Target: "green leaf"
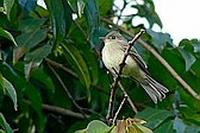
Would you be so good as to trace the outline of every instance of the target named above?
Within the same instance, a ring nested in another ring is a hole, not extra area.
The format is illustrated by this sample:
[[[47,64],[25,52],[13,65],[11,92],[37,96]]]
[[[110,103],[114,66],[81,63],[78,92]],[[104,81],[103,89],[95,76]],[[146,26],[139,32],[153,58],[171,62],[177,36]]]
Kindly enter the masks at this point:
[[[23,19],[19,21],[19,27],[18,27],[20,31],[24,34],[25,33],[32,33],[38,29],[39,29],[43,26],[47,19],[45,18],[39,18],[41,19],[35,18],[25,18],[27,19]]]
[[[17,37],[17,41],[20,47],[24,47],[28,50],[34,47],[42,41],[47,37],[47,29],[43,29],[37,28],[39,29],[36,29],[33,31],[29,33],[24,33]]]
[[[29,100],[31,104],[30,105],[32,108],[32,112],[33,110],[35,114],[34,121],[36,128],[37,129],[41,132],[43,130],[44,130],[45,120],[42,113],[42,100],[40,94],[36,88],[29,82],[26,81],[25,78],[24,78],[16,73],[12,67],[5,63],[1,64],[0,62],[0,71],[1,71],[3,75],[5,75],[7,79],[9,79],[20,93],[19,92],[19,96],[25,95],[24,97]],[[21,73],[23,73],[23,69],[19,68],[16,68],[17,67],[19,67],[17,63],[15,66],[15,68]],[[22,100],[24,99],[20,99],[18,100]]]
[[[148,127],[152,129],[155,129],[156,128],[161,124],[168,118],[174,115],[170,112],[166,110],[160,110],[151,108],[147,108],[141,112],[140,112],[135,116],[141,119],[145,119],[143,120],[147,121],[147,124],[144,124]]]
[[[6,93],[5,90],[3,83],[3,76],[0,71],[0,89],[3,90],[4,94]]]
[[[69,31],[72,20],[72,12],[69,5],[67,0],[46,0],[47,7],[50,13],[52,26],[54,36],[55,40],[59,43],[60,42],[64,39],[65,36],[68,32]]]
[[[86,17],[88,25],[89,23],[90,29],[92,32],[99,27],[99,11],[98,6],[96,0],[88,0],[85,8],[85,15]]]
[[[77,133],[110,133],[108,132],[112,129],[111,128],[101,121],[97,120],[92,120],[94,121],[91,121],[88,125],[86,129],[81,130],[74,132]]]
[[[110,129],[110,127],[106,125],[106,124],[101,121],[97,120],[94,120],[88,124],[87,129],[89,133],[105,133],[109,131]]]
[[[187,126],[185,130],[185,133],[199,133],[200,131],[200,127],[198,126]]]
[[[6,133],[13,133],[13,132],[10,126],[6,121],[6,120],[3,115],[4,114],[0,113],[0,125],[3,129],[5,132]]]
[[[86,5],[86,1],[88,0],[68,0],[69,2],[69,4],[71,8],[73,11],[74,12],[80,17],[82,17],[82,15],[84,12],[85,7]]]
[[[4,90],[6,90],[6,94],[11,98],[14,104],[14,108],[17,112],[17,95],[15,89],[11,83],[6,79],[4,77],[2,78],[3,80],[3,84],[2,82]]]
[[[8,20],[10,21],[10,16],[11,10],[14,4],[15,0],[4,0],[3,6],[4,6]]]
[[[66,44],[62,43],[62,47],[63,47],[65,51],[64,51],[65,53],[64,54],[67,60],[69,61],[72,60],[70,61],[74,64],[74,68],[75,67],[77,72],[79,73],[79,77],[81,81],[86,87],[87,88],[89,88],[91,84],[90,74],[86,63],[85,61],[79,52],[79,50],[71,44]]]
[[[113,1],[114,0],[98,0],[99,6],[100,15],[103,16],[108,15],[106,14],[110,11],[112,11]]]
[[[200,131],[200,127],[198,124],[198,126],[193,124],[189,124],[191,125],[184,123],[184,121],[178,117],[176,117],[174,121],[174,125],[173,126],[176,131],[176,133],[199,133]]]
[[[16,47],[17,45],[17,44],[15,40],[11,34],[7,31],[0,27],[0,36],[4,37],[8,39],[13,42]]]
[[[32,78],[38,81],[46,86],[45,88],[46,88],[52,91],[53,93],[55,89],[55,88],[54,84],[52,80],[49,75],[47,75],[43,69],[39,68],[38,69],[34,69],[31,74],[31,78]]]
[[[28,62],[32,61],[34,63],[39,63],[40,62],[50,54],[52,49],[52,46],[48,44],[47,44],[43,46],[38,48],[35,50],[31,52],[27,53],[24,59],[24,60]]]
[[[177,89],[180,95],[181,100],[185,103],[183,104],[185,104],[190,108],[195,111],[196,111],[196,114],[199,110],[200,112],[200,107],[199,109],[200,105],[200,102],[193,97],[187,92],[182,88],[178,87]],[[191,77],[188,77],[188,81],[189,79],[191,80],[197,80],[195,79],[190,79]],[[195,81],[190,81],[192,83]],[[199,79],[197,82],[199,83]]]
[[[17,41],[20,47],[18,47],[18,48],[14,50],[14,54],[13,61],[15,63],[26,53],[32,48],[36,46],[41,42],[47,37],[47,30],[45,29],[35,29],[33,32],[21,34],[21,35],[17,37]]]
[[[170,133],[175,133],[175,131],[173,129],[173,121],[171,120],[167,120],[169,121],[165,121],[162,125],[157,128],[156,129],[154,132],[155,133],[165,133],[163,132]]]
[[[32,69],[39,66],[44,58],[46,58],[51,52],[52,46],[51,46],[48,44],[47,44],[43,46],[38,48],[35,50],[26,54],[24,58],[25,61],[29,63],[25,64],[25,75],[26,79],[29,79]]]
[[[194,63],[195,63],[196,59],[193,55],[193,54],[181,48],[178,48],[178,50],[184,59],[185,63],[185,70],[188,71]]]
[[[193,45],[194,49],[195,54],[196,53],[200,53],[200,42],[197,43]]]
[[[42,100],[40,94],[32,84],[28,82],[27,81],[24,85],[24,92],[26,96],[30,100],[30,104],[32,108],[33,108],[37,115],[36,118],[34,118],[35,121],[34,122],[37,128],[38,132],[43,132],[45,124],[45,120],[42,113]]]
[[[174,128],[176,131],[176,133],[184,133],[186,128],[186,126],[180,118],[176,117],[174,121]]]
[[[196,77],[200,78],[200,68],[199,70],[200,63],[200,59],[197,59],[194,64],[193,64],[191,69],[194,73]]]
[[[37,3],[37,0],[18,0],[20,6],[24,9],[28,11],[30,11],[34,9]]]
[[[152,31],[151,29],[147,29],[146,31],[151,37],[152,42],[151,43],[160,51],[161,51],[166,47],[167,43],[171,45],[172,47],[173,43],[172,40],[169,34],[168,33],[156,32]]]

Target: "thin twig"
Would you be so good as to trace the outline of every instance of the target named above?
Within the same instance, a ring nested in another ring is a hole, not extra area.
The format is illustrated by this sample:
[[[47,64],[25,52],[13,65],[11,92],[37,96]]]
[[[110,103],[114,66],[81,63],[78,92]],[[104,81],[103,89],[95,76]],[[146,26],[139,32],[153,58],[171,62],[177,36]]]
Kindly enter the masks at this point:
[[[200,100],[200,95],[195,92],[190,85],[183,80],[177,73],[167,62],[164,58],[160,56],[158,52],[150,45],[141,39],[138,39],[138,42],[147,50],[153,55],[157,58],[157,59],[169,72],[174,78],[175,79],[183,86],[183,90],[184,89],[193,97],[198,100]],[[119,26],[115,24],[111,21],[110,20],[105,18],[101,18],[102,21],[113,26],[117,28],[124,33],[132,37],[134,36],[134,34]]]
[[[134,44],[144,32],[144,30],[141,30],[140,32],[136,34],[133,38],[128,44],[129,44],[126,49],[123,56],[121,63],[120,63],[118,72],[113,68],[117,76],[114,77],[114,81],[111,87],[111,93],[109,103],[107,115],[106,117],[108,121],[109,119],[109,118],[113,116],[111,116],[113,101],[114,93],[117,87],[118,82],[120,78],[120,76],[122,73],[123,69],[126,64],[125,62],[129,54],[129,52],[131,49],[131,48]]]
[[[114,116],[112,123],[114,125],[116,121],[118,115],[120,111],[123,106],[123,105],[125,102],[127,98],[127,95],[125,93],[123,100],[121,102],[119,107]]]
[[[78,110],[79,109],[80,112],[85,116],[87,115],[83,112],[82,107],[79,106],[73,98],[67,87],[66,87],[64,83],[60,77],[51,65],[48,64],[49,67],[60,83],[64,89],[67,94],[69,98],[75,106]]]
[[[78,78],[78,75],[70,69],[66,67],[62,64],[56,62],[48,58],[47,58],[44,60],[55,67],[63,69],[64,71],[68,73],[77,78]]]
[[[81,113],[74,112],[70,110],[59,107],[46,104],[42,104],[42,108],[48,111],[54,112],[57,113],[64,115],[70,116],[83,119],[86,117],[88,118],[90,116],[84,115]]]
[[[138,112],[136,106],[134,104],[126,91],[120,81],[119,80],[118,84],[120,88],[124,94],[125,95],[127,96],[127,99],[133,111],[136,113]]]
[[[71,111],[71,110],[56,106],[46,104],[42,104],[42,108],[45,110],[56,113],[63,115],[70,116],[82,119],[86,118],[85,117],[83,114]],[[30,105],[32,103],[30,101],[26,100],[24,100],[24,102]],[[89,117],[88,115],[87,118]]]
[[[110,121],[109,119],[112,118],[113,112],[113,101],[114,97],[113,99],[115,91],[115,90],[112,86],[111,88],[109,100],[108,109],[106,117],[107,120]]]

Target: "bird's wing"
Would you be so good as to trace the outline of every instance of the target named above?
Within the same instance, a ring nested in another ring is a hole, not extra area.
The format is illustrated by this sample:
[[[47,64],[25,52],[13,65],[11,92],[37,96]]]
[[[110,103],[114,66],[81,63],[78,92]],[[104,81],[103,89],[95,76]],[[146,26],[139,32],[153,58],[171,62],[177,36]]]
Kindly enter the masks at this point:
[[[143,59],[138,53],[134,47],[132,47],[131,51],[129,53],[131,56],[136,62],[141,69],[148,74],[149,74],[148,69],[147,71],[147,66]],[[125,51],[128,45],[128,43],[124,43],[123,47],[123,51]]]
[[[148,70],[146,69],[148,68],[142,57],[140,56],[134,47],[133,46],[130,52],[131,57],[135,60],[141,69],[148,74],[149,74]]]

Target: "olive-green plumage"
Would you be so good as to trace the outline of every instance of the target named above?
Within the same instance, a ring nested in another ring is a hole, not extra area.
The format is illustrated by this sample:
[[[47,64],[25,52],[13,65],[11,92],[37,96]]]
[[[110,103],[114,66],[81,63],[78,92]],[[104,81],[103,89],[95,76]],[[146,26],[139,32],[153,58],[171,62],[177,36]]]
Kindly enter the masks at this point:
[[[130,77],[130,78],[138,81],[148,94],[150,96],[154,103],[157,103],[158,99],[160,101],[165,98],[165,92],[166,94],[169,90],[152,78],[150,76],[147,70],[147,66],[140,55],[139,55],[134,47],[133,46],[125,62],[126,64],[123,69],[122,74],[122,76],[126,77]],[[119,32],[113,31],[109,33],[108,33],[104,39],[103,38],[104,44],[104,46],[102,50],[102,58],[103,62],[108,70],[113,74],[116,75],[116,70],[118,73],[120,63],[121,63],[124,56],[124,53],[128,45],[127,41],[126,40]]]

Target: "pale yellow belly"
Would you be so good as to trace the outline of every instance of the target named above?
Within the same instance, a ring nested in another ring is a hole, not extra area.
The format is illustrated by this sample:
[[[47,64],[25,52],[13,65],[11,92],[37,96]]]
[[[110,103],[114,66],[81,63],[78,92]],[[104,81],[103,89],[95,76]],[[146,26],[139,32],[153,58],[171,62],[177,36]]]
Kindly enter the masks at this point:
[[[118,73],[119,69],[119,66],[122,61],[124,54],[124,53],[118,46],[118,49],[115,45],[115,48],[110,48],[113,45],[110,45],[110,47],[109,46],[105,47],[104,48],[102,51],[102,59],[107,69],[108,69],[113,73],[115,73],[116,72],[112,69],[115,69]],[[122,76],[128,77],[132,76],[131,77],[137,80],[141,80],[141,74],[142,74],[140,69],[139,67],[131,56],[128,56],[125,62],[126,64],[123,69],[122,74]]]

